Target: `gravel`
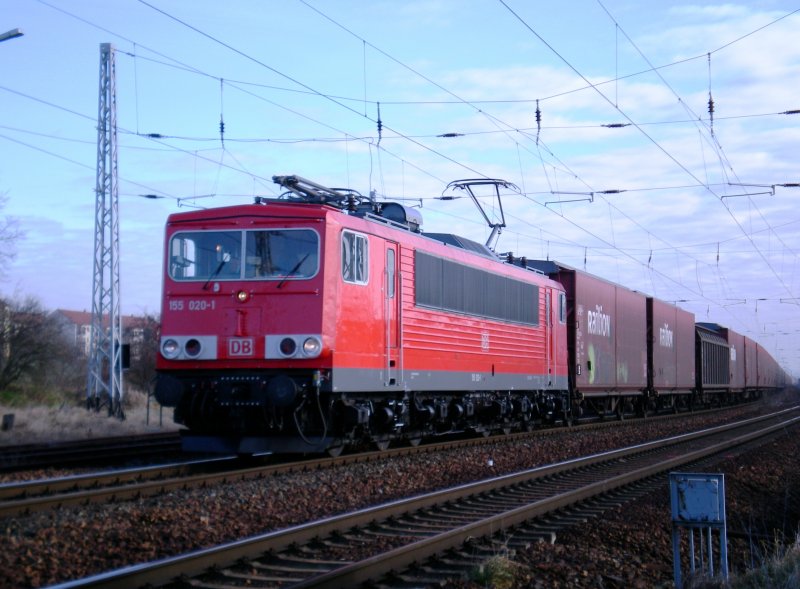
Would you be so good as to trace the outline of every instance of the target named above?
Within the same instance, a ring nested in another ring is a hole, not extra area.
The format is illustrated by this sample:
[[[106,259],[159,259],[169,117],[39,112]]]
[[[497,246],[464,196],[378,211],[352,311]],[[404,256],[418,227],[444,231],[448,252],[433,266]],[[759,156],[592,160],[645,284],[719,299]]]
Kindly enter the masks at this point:
[[[264,479],[175,492],[156,497],[116,504],[86,506],[1,519],[5,549],[0,552],[0,587],[38,587],[202,548],[326,516],[508,472],[642,442],[678,432],[700,429],[721,420],[719,416],[691,416],[684,420],[661,422],[648,421],[608,430],[583,432],[567,431],[522,442],[490,444],[486,446],[358,464],[314,472],[275,475]],[[632,586],[633,581],[650,588],[671,578],[671,547],[668,534],[669,510],[657,496],[576,529],[562,534],[555,545],[536,545],[527,556],[519,555],[531,582],[520,587],[598,587]],[[738,521],[765,522],[769,509],[748,515],[742,508],[749,507],[754,498],[791,497],[797,481],[758,460],[748,467],[742,460],[732,461],[728,495],[728,513]],[[800,473],[796,463],[800,448],[779,447],[773,453],[777,462],[794,463],[794,472]],[[787,502],[783,522],[790,527],[798,520]],[[624,526],[636,517],[645,517],[637,528]],[[789,437],[780,444],[793,442]]]
[[[507,588],[637,588],[672,587],[673,565],[669,494],[666,481],[663,490],[606,513],[603,517],[573,527],[559,534],[555,544],[537,544],[514,556],[516,581]],[[747,568],[761,565],[773,554],[776,544],[788,545],[794,542],[800,515],[800,442],[796,429],[786,433],[780,439],[761,449],[725,460],[713,467],[713,472],[725,473],[728,530],[729,569],[734,573],[743,573]],[[485,585],[472,583],[459,583],[451,586],[474,589]],[[689,564],[684,562],[682,569],[687,574]]]

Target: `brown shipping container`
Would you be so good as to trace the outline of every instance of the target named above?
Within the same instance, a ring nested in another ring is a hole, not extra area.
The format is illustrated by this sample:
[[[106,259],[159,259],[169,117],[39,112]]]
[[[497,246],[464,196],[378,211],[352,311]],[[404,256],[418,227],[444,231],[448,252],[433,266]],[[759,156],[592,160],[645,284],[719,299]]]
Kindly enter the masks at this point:
[[[780,369],[777,363],[771,355],[761,344],[757,344],[758,381],[758,387],[762,389],[767,388],[775,388],[778,386],[780,379],[778,374]]]
[[[745,364],[745,386],[749,389],[755,389],[758,385],[757,377],[758,373],[757,364],[757,343],[749,337],[745,336],[744,350]]]
[[[744,390],[746,382],[745,380],[746,368],[745,345],[745,336],[727,328],[727,338],[730,348],[730,387],[732,392],[740,392]]]
[[[550,274],[565,287],[568,303],[568,343],[573,364],[569,370],[578,391],[588,395],[600,395],[623,392],[635,393],[644,391],[647,386],[647,345],[646,296],[575,269],[559,266],[557,271]]]
[[[658,299],[647,297],[648,344],[648,363],[651,371],[648,385],[654,392],[685,394],[690,393],[695,385],[695,318],[694,314]]]

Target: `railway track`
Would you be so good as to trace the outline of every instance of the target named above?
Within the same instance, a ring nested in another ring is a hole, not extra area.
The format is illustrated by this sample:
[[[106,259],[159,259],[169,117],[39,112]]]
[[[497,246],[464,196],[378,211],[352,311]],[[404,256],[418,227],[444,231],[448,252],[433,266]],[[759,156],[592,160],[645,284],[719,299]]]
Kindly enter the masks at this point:
[[[64,467],[71,467],[83,465],[98,465],[170,453],[178,453],[181,449],[180,435],[176,432],[135,435],[75,441],[9,446],[0,448],[0,472],[8,472],[53,466]]]
[[[554,435],[564,432],[564,428],[552,428],[535,431],[485,438],[461,439],[431,444],[332,457],[312,458],[298,461],[293,457],[288,461],[275,456],[266,465],[261,458],[248,459],[231,457],[196,460],[83,474],[54,478],[0,484],[0,517],[20,515],[71,506],[123,501],[155,496],[172,491],[269,477],[282,473],[312,471],[350,464],[381,460],[393,457],[435,453],[460,448],[473,447],[500,442]],[[585,430],[637,425],[637,421],[624,422],[609,421],[585,424],[577,427]],[[675,419],[676,415],[649,418],[653,421]]]
[[[341,456],[284,461],[279,457],[267,464],[250,465],[255,459],[240,459],[230,457],[133,468],[47,479],[0,484],[0,517],[20,515],[74,505],[119,501],[155,496],[173,490],[207,486],[268,477],[282,473],[310,471],[401,456],[439,452],[450,449],[478,446],[499,441],[523,437],[528,438],[541,435],[553,435],[560,430],[543,430],[536,432],[486,438],[472,438],[418,446],[413,446]]]
[[[216,588],[242,586],[257,587],[334,587],[355,586],[368,581],[374,585],[390,587],[425,586],[438,579],[461,574],[487,556],[535,541],[551,541],[559,526],[593,516],[663,482],[658,477],[671,470],[685,468],[745,444],[756,443],[799,422],[798,407],[731,424],[490,479],[321,520],[165,560],[135,566],[59,585],[64,589],[76,587],[138,587],[148,584],[159,586],[181,576],[183,586]]]

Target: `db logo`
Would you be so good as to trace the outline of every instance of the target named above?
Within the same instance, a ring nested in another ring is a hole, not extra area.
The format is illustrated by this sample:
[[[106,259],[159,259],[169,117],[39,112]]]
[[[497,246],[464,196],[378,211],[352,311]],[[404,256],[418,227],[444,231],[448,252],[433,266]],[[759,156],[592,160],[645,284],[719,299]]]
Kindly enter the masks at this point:
[[[252,338],[232,338],[228,340],[228,356],[252,356],[254,353],[254,346]]]

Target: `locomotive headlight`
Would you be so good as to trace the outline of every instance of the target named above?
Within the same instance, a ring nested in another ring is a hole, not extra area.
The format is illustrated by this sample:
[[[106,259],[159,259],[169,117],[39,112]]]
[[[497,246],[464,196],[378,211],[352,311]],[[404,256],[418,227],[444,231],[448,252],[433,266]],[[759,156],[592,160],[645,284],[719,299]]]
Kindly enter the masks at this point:
[[[193,338],[188,340],[185,345],[185,351],[188,356],[192,357],[196,357],[202,352],[202,346],[199,340]]]
[[[305,356],[312,357],[316,357],[320,353],[321,349],[321,344],[320,340],[315,337],[307,337],[303,343],[303,352]]]
[[[238,302],[243,303],[248,301],[250,297],[248,292],[247,292],[243,290],[237,292],[236,297],[238,301]]]
[[[265,358],[269,360],[275,360],[296,359],[300,360],[316,358],[320,356],[323,351],[322,338],[321,334],[298,333],[293,334],[272,334],[266,335],[264,340]]]
[[[296,353],[297,349],[297,344],[294,339],[289,337],[285,337],[280,341],[279,346],[279,350],[281,354],[285,357],[291,357]]]
[[[162,344],[162,353],[165,358],[172,359],[176,358],[180,352],[180,348],[179,344],[176,340],[172,339],[166,339]]]

